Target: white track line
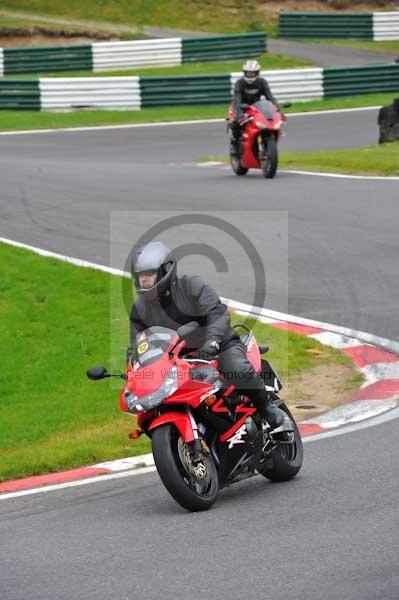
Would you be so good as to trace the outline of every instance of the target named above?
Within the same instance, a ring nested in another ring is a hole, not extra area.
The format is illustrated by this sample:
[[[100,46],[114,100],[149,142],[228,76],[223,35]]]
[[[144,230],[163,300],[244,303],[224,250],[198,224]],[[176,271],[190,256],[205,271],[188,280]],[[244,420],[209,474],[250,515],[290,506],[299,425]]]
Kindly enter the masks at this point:
[[[96,476],[85,479],[51,485],[44,486],[36,488],[18,491],[18,492],[5,493],[0,495],[0,500],[15,498],[23,496],[34,495],[53,491],[66,488],[77,487],[81,485],[86,485],[107,480],[118,479],[135,475],[146,474],[156,470],[155,466],[150,466],[139,469]]]
[[[322,177],[355,180],[370,180],[387,182],[394,181],[399,181],[399,176],[393,176],[356,175],[336,173],[323,172],[299,170],[280,168],[279,173],[297,174],[298,175]],[[178,163],[168,163],[172,166],[180,166],[178,167],[187,166],[194,166],[202,168],[217,168],[226,171],[230,171],[231,167],[226,163],[219,161],[207,161],[199,163],[193,162],[176,164]]]
[[[140,128],[153,127],[160,127],[182,125],[187,125],[221,123],[225,121],[224,117],[216,119],[205,119],[181,121],[174,121],[153,123],[151,122],[147,123],[97,126],[73,127],[58,128],[38,129],[0,132],[0,136],[6,136],[55,133],[69,133],[91,131],[101,131]],[[330,114],[353,112],[376,110],[382,106],[373,106],[371,107],[366,107],[342,109],[335,109],[315,111],[293,113],[287,114],[288,118]]]
[[[363,175],[340,174],[324,172],[308,171],[300,170],[280,169],[280,173],[286,173],[302,175],[311,176],[324,177],[345,179],[368,180],[378,180],[386,182],[393,181],[399,181],[399,176],[373,176],[369,175],[361,176]]]

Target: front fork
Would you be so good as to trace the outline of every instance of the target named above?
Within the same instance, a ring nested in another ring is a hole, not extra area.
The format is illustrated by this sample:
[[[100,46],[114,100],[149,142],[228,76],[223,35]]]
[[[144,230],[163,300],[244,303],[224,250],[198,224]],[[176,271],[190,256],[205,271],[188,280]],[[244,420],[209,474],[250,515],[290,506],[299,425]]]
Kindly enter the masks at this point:
[[[259,133],[257,137],[258,153],[258,160],[266,160],[267,158],[267,138],[265,134],[263,133]]]
[[[202,462],[204,458],[202,446],[198,431],[198,427],[194,417],[193,416],[191,410],[187,407],[187,414],[190,420],[191,425],[193,432],[194,440],[187,443],[192,464],[195,466]]]

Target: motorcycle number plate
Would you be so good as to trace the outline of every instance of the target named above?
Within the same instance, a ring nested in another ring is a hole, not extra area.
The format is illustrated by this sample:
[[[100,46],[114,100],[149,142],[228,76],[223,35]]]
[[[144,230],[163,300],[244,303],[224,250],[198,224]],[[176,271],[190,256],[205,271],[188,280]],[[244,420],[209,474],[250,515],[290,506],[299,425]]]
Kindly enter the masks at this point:
[[[137,347],[138,354],[142,354],[146,352],[148,349],[148,343],[146,342],[141,342],[143,343],[139,344],[138,349]]]

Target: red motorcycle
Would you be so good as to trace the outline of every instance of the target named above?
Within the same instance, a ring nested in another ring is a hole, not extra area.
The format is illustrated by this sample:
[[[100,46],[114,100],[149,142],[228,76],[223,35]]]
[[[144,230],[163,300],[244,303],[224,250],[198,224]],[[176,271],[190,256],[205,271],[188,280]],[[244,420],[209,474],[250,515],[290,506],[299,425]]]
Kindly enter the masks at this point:
[[[245,175],[250,168],[261,169],[265,178],[273,178],[276,174],[278,163],[278,152],[277,145],[281,135],[281,129],[286,119],[277,109],[273,103],[264,99],[256,102],[252,105],[242,104],[241,108],[246,111],[245,116],[241,123],[242,128],[239,145],[239,156],[230,154],[231,167],[237,175]],[[234,118],[232,105],[229,106],[227,121],[231,122]],[[287,102],[283,106],[288,108],[292,104]]]
[[[113,376],[124,378],[126,382],[120,394],[120,406],[123,411],[137,415],[138,428],[129,435],[134,439],[144,433],[150,437],[155,464],[162,481],[173,498],[184,508],[195,511],[208,509],[215,500],[219,489],[245,478],[258,474],[275,481],[285,481],[294,477],[301,467],[303,459],[303,445],[295,420],[286,406],[276,395],[282,386],[278,375],[269,362],[261,359],[260,354],[268,350],[268,346],[258,347],[253,333],[244,325],[235,325],[246,330],[240,337],[247,349],[248,358],[264,379],[266,388],[289,418],[284,425],[272,431],[267,423],[261,421],[248,398],[236,392],[233,385],[226,386],[217,368],[217,360],[200,360],[192,354],[184,354],[187,339],[199,325],[195,321],[182,326],[176,331],[162,327],[152,327],[139,334],[136,339],[137,359],[128,366],[126,374],[108,373],[104,367],[95,367],[87,371],[88,378],[95,380]]]

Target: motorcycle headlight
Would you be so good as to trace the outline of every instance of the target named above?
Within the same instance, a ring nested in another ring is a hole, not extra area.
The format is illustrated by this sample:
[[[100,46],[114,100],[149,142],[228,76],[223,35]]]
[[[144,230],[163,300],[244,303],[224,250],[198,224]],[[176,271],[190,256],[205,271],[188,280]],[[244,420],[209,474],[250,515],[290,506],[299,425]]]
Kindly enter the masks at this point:
[[[178,375],[177,366],[173,366],[169,371],[162,384],[159,389],[152,393],[142,397],[139,397],[129,390],[125,390],[125,400],[130,412],[136,413],[148,411],[160,405],[163,401],[165,399],[172,395],[178,389]]]
[[[281,122],[279,122],[275,124],[274,127],[275,130],[279,130],[281,127]]]
[[[258,128],[261,129],[265,129],[267,127],[263,122],[257,121],[255,123]]]

